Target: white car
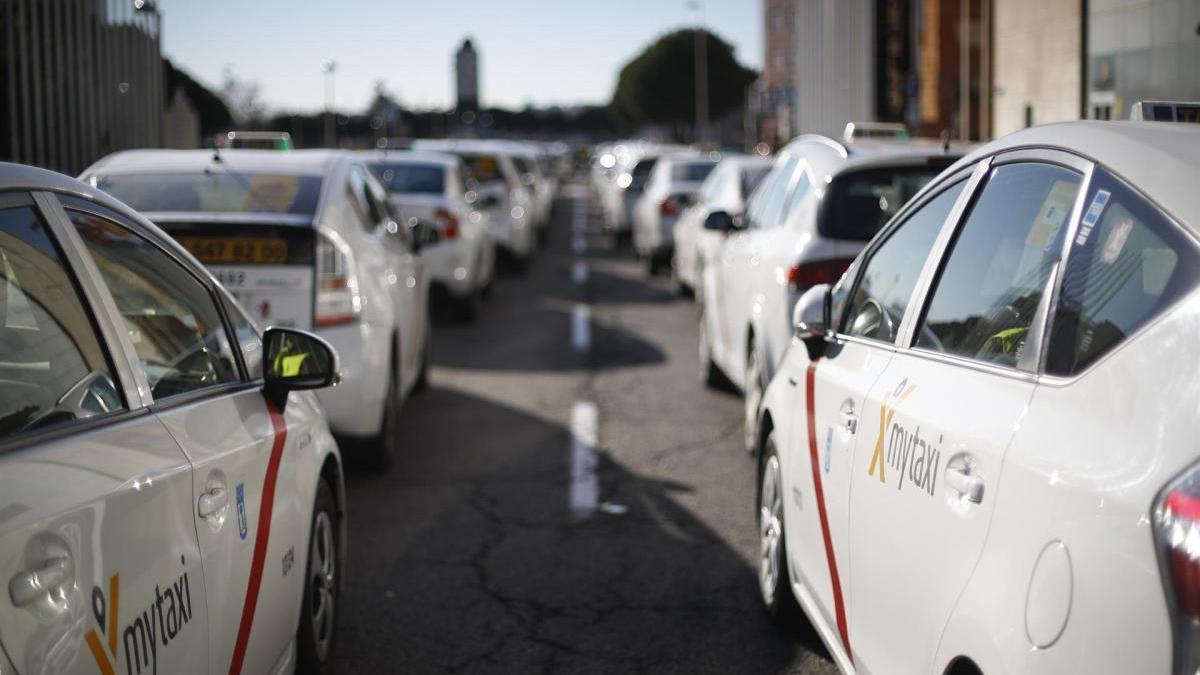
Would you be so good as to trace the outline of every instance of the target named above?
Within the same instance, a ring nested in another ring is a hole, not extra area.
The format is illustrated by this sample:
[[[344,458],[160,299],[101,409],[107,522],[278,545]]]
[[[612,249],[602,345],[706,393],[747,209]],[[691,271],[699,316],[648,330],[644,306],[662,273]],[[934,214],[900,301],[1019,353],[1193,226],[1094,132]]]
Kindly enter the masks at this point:
[[[538,228],[535,200],[513,161],[513,150],[504,143],[478,140],[434,140],[423,139],[413,142],[414,149],[450,153],[460,157],[466,170],[465,184],[470,205],[486,213],[492,240],[507,263],[519,273],[525,270],[536,249]]]
[[[0,163],[0,266],[4,279],[0,316],[0,528],[0,567],[6,590],[0,596],[0,672],[90,674],[328,672],[332,665],[346,545],[346,512],[341,459],[317,398],[308,390],[336,383],[338,357],[326,342],[299,330],[268,328],[263,336],[241,308],[188,252],[148,221],[107,195],[59,173]]]
[[[734,155],[723,158],[700,186],[694,204],[685,210],[675,222],[673,236],[673,258],[671,267],[677,283],[684,294],[693,294],[706,259],[713,259],[728,231],[707,229],[712,214],[725,214],[712,219],[713,224],[720,224],[741,217],[747,200],[773,165],[773,158]]]
[[[835,286],[814,285],[796,305],[796,336],[764,398],[760,443],[761,591],[768,610],[782,615],[796,599],[845,673],[1055,674],[1062,673],[1195,673],[1200,665],[1196,628],[1200,615],[1200,476],[1197,335],[1200,318],[1200,204],[1195,197],[1200,168],[1200,128],[1160,123],[1072,122],[1027,129],[988,144],[944,172],[897,214]]]
[[[409,394],[424,381],[429,359],[428,278],[416,249],[437,237],[427,224],[413,229],[397,225],[384,188],[365,165],[350,153],[321,150],[285,151],[134,150],[109,155],[85,171],[82,178],[135,208],[171,234],[204,263],[262,325],[310,329],[332,344],[342,357],[343,386],[318,393],[335,433],[351,440],[368,461],[383,468],[396,454],[398,409]]]
[[[669,264],[672,258],[674,225],[682,211],[692,204],[701,184],[713,169],[720,156],[716,153],[688,153],[664,153],[655,163],[647,178],[643,189],[633,205],[632,218],[632,239],[636,253],[645,261],[649,274],[654,275],[663,266]]]
[[[549,227],[551,222],[551,214],[555,197],[553,184],[546,176],[539,161],[538,150],[527,144],[514,143],[509,145],[513,164],[522,183],[529,193],[533,212],[533,220],[536,226],[538,243],[544,245],[548,240]]]
[[[372,151],[360,153],[367,165],[383,183],[388,192],[390,201],[401,223],[429,222],[438,229],[438,241],[421,249],[420,254],[429,275],[434,302],[449,301],[462,319],[473,320],[479,312],[482,296],[493,280],[495,251],[490,235],[487,214],[468,205],[464,180],[464,170],[460,158],[449,153]]]
[[[728,233],[701,271],[703,290],[699,293],[701,378],[712,386],[729,381],[744,393],[746,450],[752,450],[757,434],[756,417],[763,390],[772,377],[791,336],[790,316],[795,300],[812,284],[834,282],[873,235],[919,189],[963,154],[933,142],[879,142],[868,140],[846,144],[820,135],[801,136],[781,150],[773,168],[752,196],[740,221],[719,215],[706,224]]]

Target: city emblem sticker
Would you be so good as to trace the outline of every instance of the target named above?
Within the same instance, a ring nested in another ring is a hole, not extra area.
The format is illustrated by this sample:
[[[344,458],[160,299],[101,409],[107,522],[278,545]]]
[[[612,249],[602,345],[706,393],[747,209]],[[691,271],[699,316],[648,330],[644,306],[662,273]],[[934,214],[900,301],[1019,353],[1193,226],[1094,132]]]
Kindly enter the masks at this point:
[[[246,539],[248,530],[244,496],[244,483],[238,483],[235,488],[236,498],[239,535],[242,540]]]

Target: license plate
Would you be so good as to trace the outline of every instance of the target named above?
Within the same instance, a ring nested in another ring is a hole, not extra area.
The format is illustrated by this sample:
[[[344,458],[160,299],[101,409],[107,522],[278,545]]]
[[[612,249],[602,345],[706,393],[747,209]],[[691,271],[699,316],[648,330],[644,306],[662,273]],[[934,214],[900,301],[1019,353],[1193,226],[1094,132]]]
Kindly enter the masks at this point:
[[[203,237],[179,237],[178,241],[203,263],[210,264],[252,264],[281,265],[287,263],[287,242],[281,239],[240,237],[239,238]]]

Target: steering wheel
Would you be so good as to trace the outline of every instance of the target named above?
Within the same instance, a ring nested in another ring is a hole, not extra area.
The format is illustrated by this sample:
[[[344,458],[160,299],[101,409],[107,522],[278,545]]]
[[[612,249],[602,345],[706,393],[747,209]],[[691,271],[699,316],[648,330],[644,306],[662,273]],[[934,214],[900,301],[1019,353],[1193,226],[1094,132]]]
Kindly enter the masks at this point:
[[[875,298],[866,299],[851,325],[850,334],[887,340],[894,338],[896,329],[895,322],[892,317]]]

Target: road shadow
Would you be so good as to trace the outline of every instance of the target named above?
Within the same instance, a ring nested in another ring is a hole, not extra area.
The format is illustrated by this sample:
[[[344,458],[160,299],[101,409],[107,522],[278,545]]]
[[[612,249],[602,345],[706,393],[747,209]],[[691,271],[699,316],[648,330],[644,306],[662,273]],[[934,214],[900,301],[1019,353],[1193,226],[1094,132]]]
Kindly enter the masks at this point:
[[[790,630],[773,626],[760,607],[755,569],[732,546],[675,500],[691,486],[637,476],[600,450],[597,465],[601,501],[617,502],[628,510],[622,515],[597,514],[575,521],[568,508],[570,431],[552,420],[465,392],[435,387],[409,401],[402,422],[401,456],[386,475],[355,471],[348,478],[350,546],[337,647],[339,672],[490,673],[762,673],[793,672],[799,650],[824,654],[819,638],[807,624]],[[805,672],[834,672],[827,656],[803,667]],[[749,501],[746,527],[753,526]]]

